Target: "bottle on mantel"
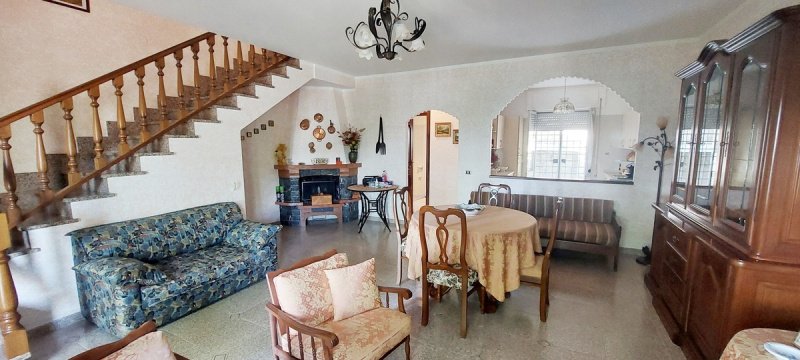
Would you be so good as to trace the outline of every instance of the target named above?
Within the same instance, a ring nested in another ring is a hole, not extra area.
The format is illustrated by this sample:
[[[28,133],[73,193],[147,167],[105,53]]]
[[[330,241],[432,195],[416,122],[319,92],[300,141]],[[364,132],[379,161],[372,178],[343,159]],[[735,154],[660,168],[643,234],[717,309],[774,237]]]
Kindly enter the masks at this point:
[[[383,170],[382,175],[382,180],[384,183],[388,182],[388,174],[386,170]]]

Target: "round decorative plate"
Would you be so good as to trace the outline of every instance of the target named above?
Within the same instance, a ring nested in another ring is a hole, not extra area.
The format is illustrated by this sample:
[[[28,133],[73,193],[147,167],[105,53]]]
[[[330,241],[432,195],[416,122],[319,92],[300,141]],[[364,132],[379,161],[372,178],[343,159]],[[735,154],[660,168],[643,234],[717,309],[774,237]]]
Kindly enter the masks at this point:
[[[317,138],[317,141],[320,141],[325,138],[326,134],[325,130],[320,126],[317,126],[313,131],[313,135],[316,140]]]
[[[330,150],[331,148],[332,150],[332,144],[331,142],[327,142],[326,144],[326,148]]]
[[[315,143],[313,142],[309,142],[308,146],[309,148],[313,148],[315,147]]]
[[[300,123],[299,125],[302,130],[307,130],[310,126],[310,121],[307,119],[303,119]]]
[[[320,113],[316,113],[313,118],[314,118],[314,120],[318,122],[322,122],[324,119],[323,115]]]
[[[312,147],[311,149],[310,147],[310,153],[315,153],[316,151],[316,149]]]
[[[328,133],[333,134],[336,132],[336,129],[331,119],[329,127],[327,129]]]

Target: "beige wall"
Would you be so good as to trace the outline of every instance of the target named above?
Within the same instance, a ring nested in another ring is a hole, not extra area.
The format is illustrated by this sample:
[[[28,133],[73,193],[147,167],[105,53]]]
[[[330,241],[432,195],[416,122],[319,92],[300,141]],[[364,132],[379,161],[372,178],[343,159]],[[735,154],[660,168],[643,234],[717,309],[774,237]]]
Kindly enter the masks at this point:
[[[459,120],[452,115],[442,111],[436,110],[431,110],[430,151],[430,155],[429,202],[432,205],[455,204],[468,201],[468,196],[460,199],[457,186],[459,174],[459,144],[453,144],[453,135],[445,137],[435,137],[435,130],[436,123],[451,123],[451,130],[459,129]],[[390,169],[389,171],[393,178],[405,178],[405,171],[393,173]]]

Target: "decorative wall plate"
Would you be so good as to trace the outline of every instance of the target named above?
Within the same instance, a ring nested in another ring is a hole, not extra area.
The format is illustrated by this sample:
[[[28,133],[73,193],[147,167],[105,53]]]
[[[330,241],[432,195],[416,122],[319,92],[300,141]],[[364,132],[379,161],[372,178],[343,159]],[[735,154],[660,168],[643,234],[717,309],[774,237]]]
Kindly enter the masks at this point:
[[[327,142],[326,145],[325,145],[328,150],[332,149],[332,144],[331,142]]]
[[[316,149],[312,147],[311,149],[310,147],[310,153],[315,153],[316,151]]]
[[[307,119],[303,119],[300,123],[300,125],[299,125],[302,130],[307,130],[310,126],[310,121]]]
[[[314,118],[314,120],[318,122],[322,122],[324,119],[323,115],[320,113],[316,113],[313,118]]]
[[[313,148],[315,147],[315,143],[313,142],[309,142],[308,146],[309,148]]]
[[[313,131],[313,135],[316,140],[317,138],[317,141],[320,141],[325,138],[326,134],[325,130],[320,126],[317,126]]]
[[[327,129],[328,133],[333,134],[336,132],[336,129],[332,121],[333,120],[330,120],[330,124],[328,128]]]

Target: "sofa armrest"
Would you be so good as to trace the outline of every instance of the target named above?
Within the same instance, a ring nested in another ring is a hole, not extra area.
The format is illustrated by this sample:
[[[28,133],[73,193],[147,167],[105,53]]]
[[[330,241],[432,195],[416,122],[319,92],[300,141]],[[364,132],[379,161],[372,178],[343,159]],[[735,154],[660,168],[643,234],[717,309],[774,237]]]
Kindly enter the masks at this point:
[[[247,220],[243,220],[232,227],[223,241],[226,244],[254,251],[265,247],[277,234],[282,228],[281,225],[264,224]]]
[[[379,293],[385,293],[386,299],[386,305],[388,308],[389,302],[389,294],[393,293],[397,295],[397,299],[398,309],[400,312],[405,313],[404,300],[410,299],[412,295],[411,291],[405,288],[393,287],[378,286]]]
[[[96,280],[100,280],[111,285],[137,284],[142,285],[157,285],[165,282],[167,278],[165,274],[155,266],[148,264],[136,259],[120,257],[109,257],[90,260],[74,266],[73,270],[82,275]]]
[[[617,241],[618,245],[621,239],[621,234],[622,228],[620,224],[618,222],[616,218],[616,213],[615,211],[612,215],[611,224],[614,229],[615,229],[617,237]]]

